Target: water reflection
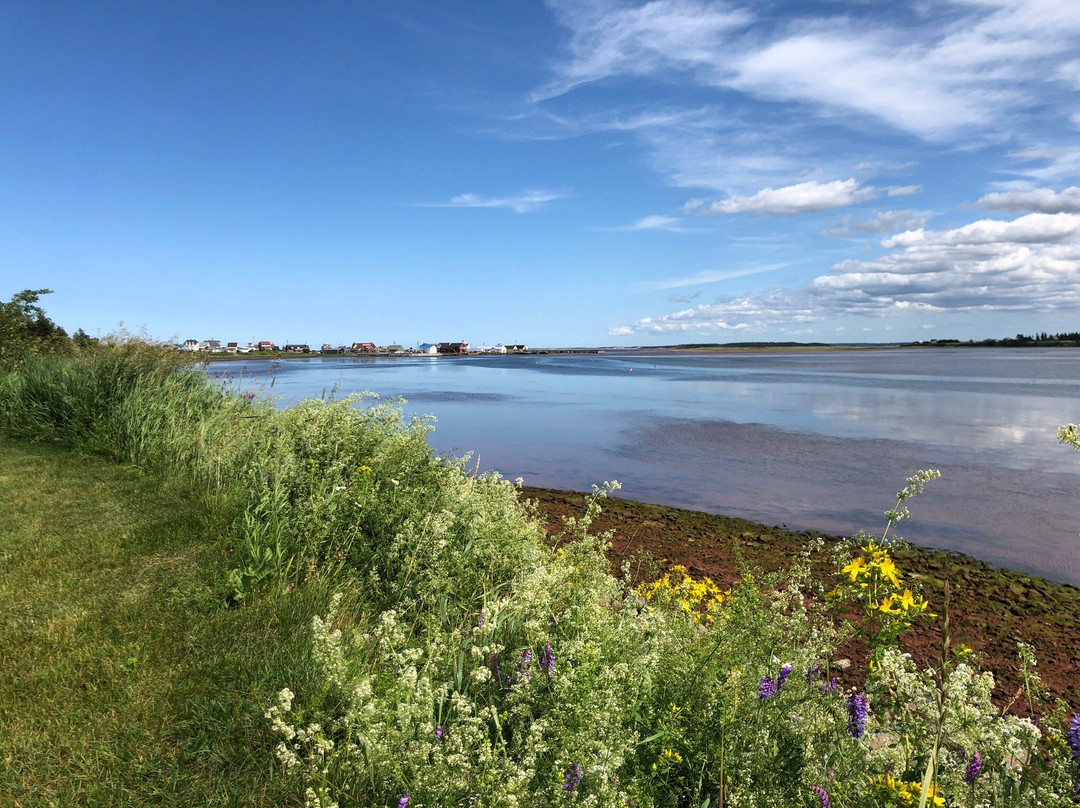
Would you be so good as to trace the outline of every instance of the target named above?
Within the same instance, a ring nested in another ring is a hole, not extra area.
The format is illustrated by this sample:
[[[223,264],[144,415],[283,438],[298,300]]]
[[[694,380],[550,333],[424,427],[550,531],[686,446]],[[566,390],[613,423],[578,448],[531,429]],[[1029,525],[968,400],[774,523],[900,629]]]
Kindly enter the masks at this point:
[[[878,530],[895,492],[915,468],[938,467],[944,474],[913,507],[917,519],[905,525],[904,535],[919,543],[967,552],[990,561],[1080,585],[1080,509],[1075,506],[1080,473],[1076,454],[1058,445],[1054,436],[1059,424],[1080,420],[1080,351],[959,349],[781,354],[701,355],[628,354],[440,358],[357,357],[286,361],[268,378],[269,363],[257,361],[211,367],[212,375],[228,374],[242,388],[272,394],[286,407],[308,397],[368,390],[409,398],[409,413],[435,415],[439,423],[430,440],[439,451],[478,451],[482,467],[532,484],[583,490],[602,480],[620,479],[626,497],[744,516],[766,522],[848,533],[860,528]]]

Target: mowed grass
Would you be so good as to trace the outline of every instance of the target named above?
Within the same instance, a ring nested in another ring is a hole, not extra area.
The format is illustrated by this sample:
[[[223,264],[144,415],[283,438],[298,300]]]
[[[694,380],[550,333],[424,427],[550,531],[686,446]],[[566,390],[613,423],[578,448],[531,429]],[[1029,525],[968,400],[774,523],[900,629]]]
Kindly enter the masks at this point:
[[[23,445],[0,437],[0,806],[139,805],[271,805],[301,802],[303,797],[288,790],[271,763],[273,744],[263,713],[280,687],[308,682],[311,667],[309,635],[310,618],[325,608],[328,598],[318,582],[229,608],[221,585],[230,562],[207,507],[124,466],[48,448]]]

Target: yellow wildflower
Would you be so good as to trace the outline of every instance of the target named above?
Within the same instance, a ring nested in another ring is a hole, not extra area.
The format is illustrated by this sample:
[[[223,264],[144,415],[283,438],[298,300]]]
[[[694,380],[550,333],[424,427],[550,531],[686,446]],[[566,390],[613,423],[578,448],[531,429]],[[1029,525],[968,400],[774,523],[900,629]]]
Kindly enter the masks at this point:
[[[887,614],[898,614],[901,610],[893,605],[894,603],[894,599],[891,595],[885,598],[884,598],[877,608],[880,611]]]
[[[899,571],[892,559],[887,554],[877,564],[883,578],[887,580],[895,587],[899,587],[900,583],[900,578]]]
[[[860,575],[866,574],[868,570],[864,557],[860,556],[843,568],[841,572],[848,574],[851,582],[855,582]]]

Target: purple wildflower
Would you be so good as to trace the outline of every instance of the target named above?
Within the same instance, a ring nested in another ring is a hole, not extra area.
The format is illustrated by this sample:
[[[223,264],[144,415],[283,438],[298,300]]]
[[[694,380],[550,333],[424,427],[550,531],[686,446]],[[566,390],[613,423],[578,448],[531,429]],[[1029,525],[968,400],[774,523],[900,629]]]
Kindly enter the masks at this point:
[[[247,391],[244,395],[248,401],[252,401],[255,397],[255,395],[256,395],[254,391]]]
[[[811,791],[821,800],[822,808],[831,808],[831,802],[828,794],[824,788],[817,785],[811,786]]]
[[[484,616],[483,611],[481,611],[479,617],[477,628],[483,629],[484,625]]]
[[[790,675],[792,671],[792,666],[789,664],[785,664],[780,671],[777,678],[777,691],[782,690],[787,679]]]
[[[820,663],[815,663],[812,667],[807,670],[805,676],[805,680],[807,684],[811,683],[812,681],[820,676],[822,672],[822,667]]]
[[[435,729],[435,737],[437,741],[441,742],[444,737],[444,730],[441,725],[437,725]]]
[[[981,772],[983,763],[980,755],[977,751],[972,754],[972,758],[965,771],[964,781],[971,785]]]
[[[847,704],[848,712],[848,731],[856,739],[860,738],[864,730],[868,712],[868,702],[863,694],[855,693],[849,697]]]
[[[407,808],[411,799],[411,794],[407,792],[399,799],[398,808]]]
[[[1066,734],[1066,739],[1072,751],[1073,758],[1080,760],[1080,713],[1077,713],[1071,721],[1069,730]]]
[[[767,700],[778,693],[778,689],[776,681],[770,676],[763,676],[760,680],[758,694],[759,700],[763,702]]]
[[[839,678],[834,676],[826,683],[822,683],[822,693],[831,693],[836,691],[839,686]]]
[[[519,664],[518,677],[519,681],[532,677],[529,669],[533,655],[531,650],[525,649],[521,654],[519,658]]]
[[[545,647],[544,651],[540,658],[539,664],[549,678],[554,674],[555,668],[555,654],[549,642]]]
[[[565,776],[564,791],[571,793],[577,789],[583,777],[583,772],[581,767],[578,763],[574,763],[568,770]]]

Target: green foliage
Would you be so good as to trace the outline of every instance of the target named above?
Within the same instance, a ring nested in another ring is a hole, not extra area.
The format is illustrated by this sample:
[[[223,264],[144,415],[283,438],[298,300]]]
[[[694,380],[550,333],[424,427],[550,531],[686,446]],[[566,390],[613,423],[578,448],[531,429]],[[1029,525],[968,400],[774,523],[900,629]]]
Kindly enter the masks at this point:
[[[62,351],[67,347],[68,341],[64,330],[51,321],[37,304],[41,296],[52,292],[47,289],[25,290],[14,295],[11,300],[0,305],[0,373],[16,367],[27,354]]]
[[[238,609],[229,609],[221,593],[230,548],[208,540],[222,529],[217,517],[183,492],[123,466],[42,445],[26,446],[0,437],[0,704],[0,806],[105,806],[154,807],[290,805],[293,791],[269,770],[264,759],[273,742],[260,706],[273,699],[283,679],[309,689],[314,672],[307,634],[313,616],[326,610],[330,595],[317,583],[287,594],[268,593]]]

